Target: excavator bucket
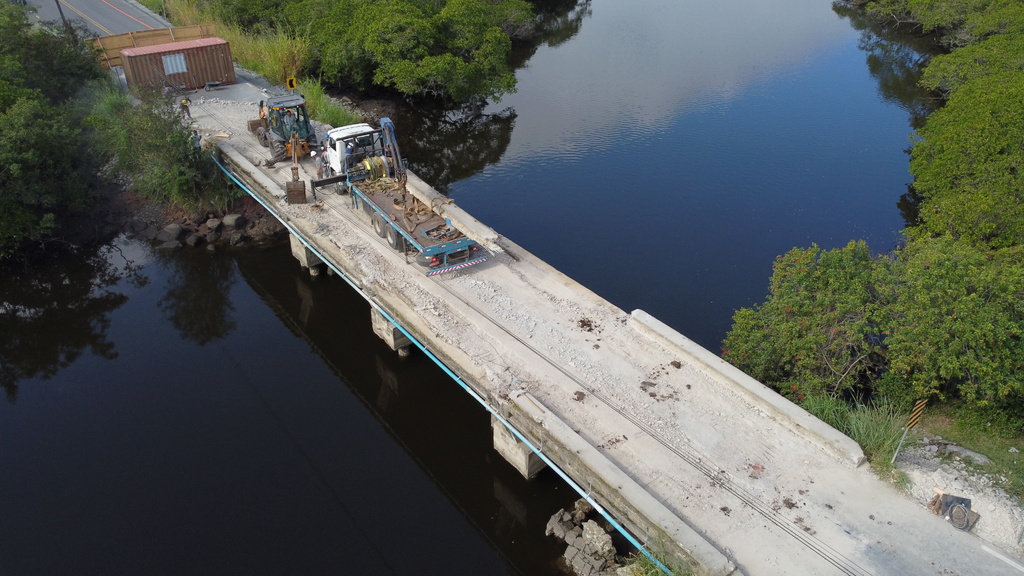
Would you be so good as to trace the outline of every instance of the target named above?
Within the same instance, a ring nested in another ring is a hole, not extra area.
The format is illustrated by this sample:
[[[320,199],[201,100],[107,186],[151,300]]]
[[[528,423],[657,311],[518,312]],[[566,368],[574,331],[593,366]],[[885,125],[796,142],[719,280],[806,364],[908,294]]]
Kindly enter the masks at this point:
[[[286,193],[286,202],[290,204],[302,204],[307,203],[305,187],[305,182],[301,180],[296,181],[291,181],[287,182],[285,187]]]
[[[293,131],[291,139],[288,146],[289,152],[292,158],[292,165],[291,169],[292,175],[292,180],[286,183],[286,201],[290,204],[302,204],[306,203],[305,187],[305,182],[299,178],[298,150],[300,147],[298,133]]]

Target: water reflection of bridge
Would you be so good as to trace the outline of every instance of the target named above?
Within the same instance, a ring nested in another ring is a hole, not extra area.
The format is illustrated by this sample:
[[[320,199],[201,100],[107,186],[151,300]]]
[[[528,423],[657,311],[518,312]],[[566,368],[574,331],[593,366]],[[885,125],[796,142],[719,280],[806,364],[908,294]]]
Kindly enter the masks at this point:
[[[518,572],[528,574],[549,572],[551,563],[561,552],[543,533],[543,525],[550,513],[571,503],[572,493],[558,489],[559,481],[552,475],[528,482],[502,461],[488,458],[490,441],[487,415],[422,356],[400,360],[376,339],[369,337],[369,306],[354,291],[340,290],[337,281],[310,278],[296,270],[295,274],[281,273],[283,255],[264,251],[254,254],[242,254],[237,258],[239,274],[289,331],[306,342],[313,353],[317,355],[454,506]],[[402,486],[403,479],[395,478],[395,487]]]

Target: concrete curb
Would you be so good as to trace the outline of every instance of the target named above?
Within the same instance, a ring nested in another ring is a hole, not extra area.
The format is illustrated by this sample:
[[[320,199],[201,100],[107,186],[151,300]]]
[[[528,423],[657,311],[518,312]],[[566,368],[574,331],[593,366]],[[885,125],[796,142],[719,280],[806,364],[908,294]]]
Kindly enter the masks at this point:
[[[226,142],[218,142],[217,146],[225,156],[229,157],[234,165],[240,169],[243,167],[251,166],[252,170],[244,170],[244,174],[235,174],[241,179],[248,180],[257,184],[266,190],[279,191],[283,194],[284,190],[283,184],[277,182],[262,172],[249,161],[243,154]],[[280,217],[289,220],[283,213]]]
[[[867,461],[863,451],[857,443],[761,383],[642,310],[637,309],[630,314],[629,323],[635,330],[672,348],[678,349],[689,358],[690,363],[714,380],[743,396],[797,434],[821,447],[826,451],[855,468]]]
[[[498,233],[469,214],[450,199],[440,194],[411,171],[407,171],[407,181],[409,191],[422,202],[450,221],[463,233],[467,236],[495,253],[501,253],[505,250],[498,243]]]

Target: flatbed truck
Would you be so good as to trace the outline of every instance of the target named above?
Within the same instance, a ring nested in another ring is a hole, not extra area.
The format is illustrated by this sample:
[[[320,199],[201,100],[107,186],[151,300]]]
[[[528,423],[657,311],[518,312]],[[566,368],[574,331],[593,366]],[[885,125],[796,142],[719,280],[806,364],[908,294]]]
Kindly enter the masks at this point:
[[[429,187],[412,186],[408,180],[409,173],[399,150],[394,125],[389,118],[382,118],[378,129],[363,123],[334,128],[327,133],[324,144],[326,160],[325,178],[313,182],[314,188],[334,184],[339,191],[350,195],[353,208],[365,212],[374,231],[393,248],[403,254],[414,253],[416,263],[425,268],[427,275],[436,275],[468,267],[488,260],[490,253],[476,241],[468,237],[453,224],[451,220],[438,212],[439,207],[452,202]]]

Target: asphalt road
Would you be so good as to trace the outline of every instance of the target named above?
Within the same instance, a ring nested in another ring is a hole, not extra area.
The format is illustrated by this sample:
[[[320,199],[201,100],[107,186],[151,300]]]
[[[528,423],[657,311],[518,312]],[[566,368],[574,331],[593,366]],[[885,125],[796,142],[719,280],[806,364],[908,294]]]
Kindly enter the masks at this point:
[[[137,2],[130,0],[28,0],[28,4],[36,9],[34,17],[37,21],[61,21],[61,13],[70,22],[84,25],[97,36],[103,36],[170,27],[170,23]]]

